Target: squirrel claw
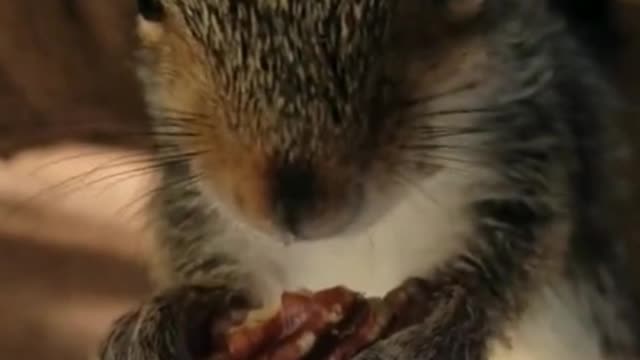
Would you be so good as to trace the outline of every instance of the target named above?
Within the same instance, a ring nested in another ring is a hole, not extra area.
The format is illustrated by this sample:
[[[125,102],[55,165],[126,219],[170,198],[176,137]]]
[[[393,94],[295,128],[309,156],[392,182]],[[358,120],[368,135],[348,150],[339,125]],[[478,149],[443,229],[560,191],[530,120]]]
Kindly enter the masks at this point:
[[[361,314],[357,318],[355,324],[346,332],[345,336],[331,352],[328,356],[326,360],[346,360],[351,358],[364,348],[370,345],[380,338],[391,319],[392,313],[386,303],[381,299],[368,299],[366,307]]]

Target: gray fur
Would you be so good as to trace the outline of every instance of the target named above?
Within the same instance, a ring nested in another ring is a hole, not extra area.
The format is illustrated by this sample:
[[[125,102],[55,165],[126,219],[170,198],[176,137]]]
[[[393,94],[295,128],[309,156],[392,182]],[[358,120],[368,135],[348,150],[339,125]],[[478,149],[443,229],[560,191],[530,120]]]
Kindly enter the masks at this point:
[[[504,335],[505,329],[528,309],[530,298],[546,286],[549,276],[569,281],[577,296],[586,296],[592,318],[597,325],[603,348],[613,359],[637,358],[637,335],[624,282],[618,268],[620,258],[603,215],[605,193],[597,187],[606,180],[604,166],[611,93],[594,67],[564,29],[564,25],[535,0],[487,1],[481,18],[470,31],[486,32],[490,56],[508,81],[492,94],[492,102],[472,130],[483,136],[482,156],[488,162],[482,165],[499,179],[494,188],[487,187],[485,197],[469,200],[468,208],[477,239],[464,255],[453,259],[436,272],[423,275],[429,299],[424,305],[431,312],[410,327],[391,335],[360,354],[357,360],[426,359],[487,359],[488,343]],[[362,98],[371,79],[378,79],[377,57],[385,58],[390,45],[393,5],[413,0],[304,1],[274,0],[162,0],[178,11],[196,42],[205,50],[207,62],[238,110],[260,114],[268,110],[278,114],[277,118],[258,117],[249,122],[240,116],[227,119],[240,137],[266,143],[283,151],[314,156],[340,144],[350,151],[368,151],[367,146],[375,145],[379,129],[407,126],[384,117],[373,119]],[[195,329],[184,324],[187,308],[205,307],[196,312],[211,320],[228,310],[228,293],[240,294],[247,302],[254,302],[250,273],[219,246],[242,236],[235,223],[208,201],[197,181],[188,156],[167,161],[172,155],[184,153],[173,137],[158,137],[158,160],[162,165],[164,187],[154,199],[162,283],[157,297],[117,322],[103,349],[103,360],[197,359],[200,353],[185,340],[207,327]],[[389,168],[400,168],[415,177],[424,176],[415,168],[426,163],[433,146],[423,134],[416,130],[405,137],[406,148]],[[568,237],[550,240],[543,235],[560,225],[571,229]],[[159,130],[173,122],[151,105]],[[550,258],[549,250],[565,249],[561,258]]]

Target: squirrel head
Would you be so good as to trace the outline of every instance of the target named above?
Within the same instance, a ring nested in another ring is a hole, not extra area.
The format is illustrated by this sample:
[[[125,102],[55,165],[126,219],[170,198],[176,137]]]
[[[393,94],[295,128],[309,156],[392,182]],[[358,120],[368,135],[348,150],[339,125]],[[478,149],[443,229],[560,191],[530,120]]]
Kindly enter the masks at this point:
[[[298,238],[315,238],[333,235],[354,222],[368,207],[369,194],[389,188],[402,176],[428,177],[442,167],[434,153],[451,147],[452,133],[463,134],[476,116],[471,109],[483,106],[500,78],[488,37],[475,28],[490,23],[487,19],[497,13],[486,0],[139,0],[138,34],[139,44],[138,68],[160,143],[188,154],[193,171],[222,208],[228,209],[246,224],[269,233],[293,235]]]

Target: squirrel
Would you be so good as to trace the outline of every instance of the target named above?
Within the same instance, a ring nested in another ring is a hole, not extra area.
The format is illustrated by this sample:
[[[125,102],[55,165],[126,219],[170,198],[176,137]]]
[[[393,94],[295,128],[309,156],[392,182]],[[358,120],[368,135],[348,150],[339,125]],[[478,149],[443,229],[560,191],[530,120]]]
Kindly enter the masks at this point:
[[[381,300],[398,326],[344,358],[363,360],[420,359],[500,360],[505,359],[637,359],[639,330],[622,252],[607,219],[607,198],[613,180],[606,169],[612,116],[617,103],[615,93],[591,58],[567,28],[566,21],[540,0],[138,0],[138,74],[153,123],[156,160],[162,182],[150,205],[156,237],[152,271],[157,288],[148,301],[116,320],[98,355],[104,360],[205,359],[219,351],[211,333],[244,311],[278,302],[281,292],[303,288],[315,291],[341,285]],[[404,298],[402,305],[386,300]]]

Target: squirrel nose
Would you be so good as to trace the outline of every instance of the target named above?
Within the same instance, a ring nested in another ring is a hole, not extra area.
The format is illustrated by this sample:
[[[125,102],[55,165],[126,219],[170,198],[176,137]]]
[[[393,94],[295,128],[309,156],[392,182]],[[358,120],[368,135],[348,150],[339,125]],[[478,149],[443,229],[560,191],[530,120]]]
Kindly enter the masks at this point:
[[[354,217],[359,204],[359,198],[330,193],[327,186],[322,182],[327,179],[322,175],[316,173],[312,167],[304,164],[297,164],[289,163],[278,168],[274,174],[272,191],[273,207],[276,224],[295,237],[303,240],[331,236],[338,232],[348,225]],[[340,192],[345,189],[339,189]]]
[[[289,232],[299,237],[301,221],[304,219],[305,215],[317,200],[314,175],[308,167],[287,165],[278,169],[275,175],[274,181],[273,198],[276,221]]]

